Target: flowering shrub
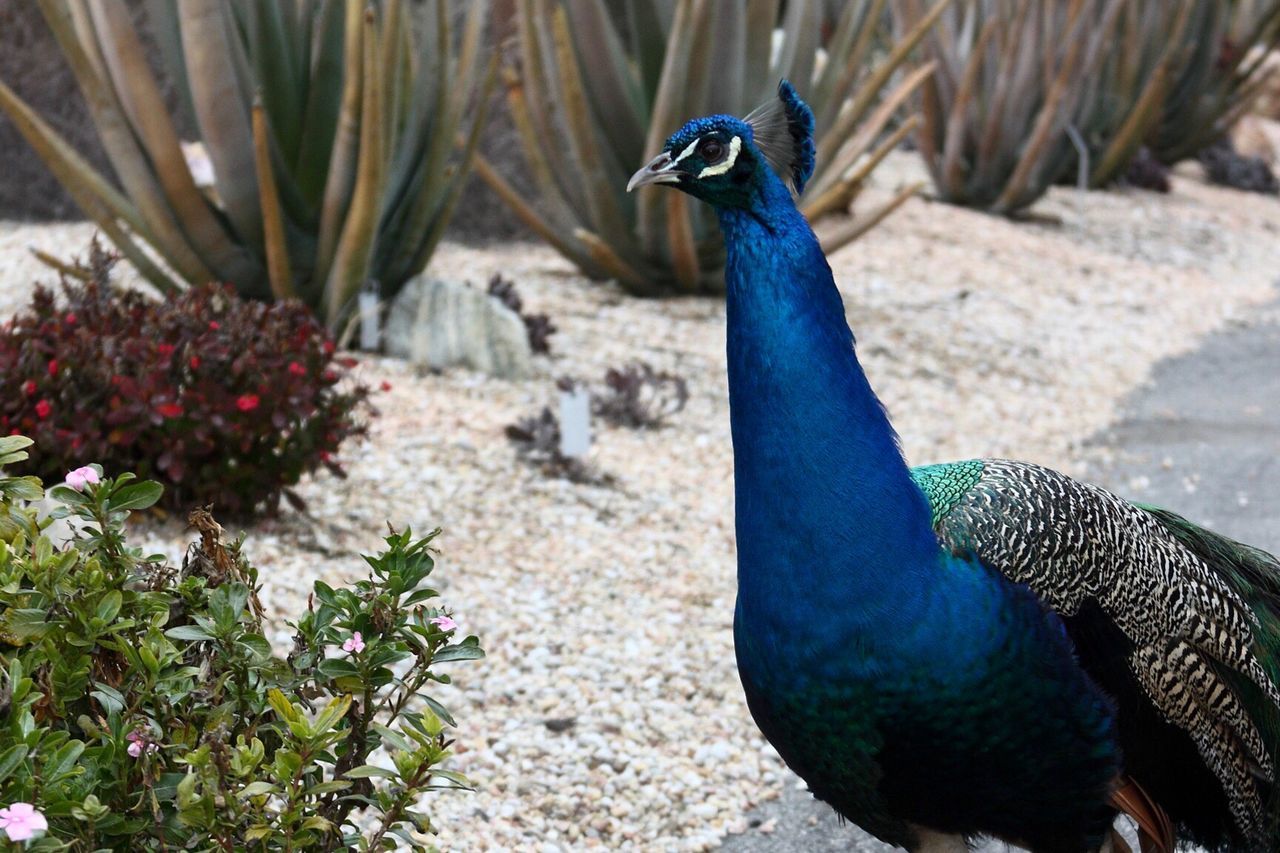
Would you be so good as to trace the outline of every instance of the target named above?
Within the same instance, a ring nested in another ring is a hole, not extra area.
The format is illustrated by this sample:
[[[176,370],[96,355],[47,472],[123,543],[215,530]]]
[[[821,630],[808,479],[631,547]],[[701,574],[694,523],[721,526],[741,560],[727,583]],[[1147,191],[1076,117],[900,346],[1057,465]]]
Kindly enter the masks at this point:
[[[111,478],[94,465],[95,477],[49,490],[75,531],[71,543],[60,547],[48,540],[26,502],[42,492],[29,478],[0,478],[0,515],[13,523],[0,548],[0,836],[32,850],[379,850],[404,845],[424,851],[432,823],[419,804],[426,792],[469,787],[467,778],[447,769],[449,712],[423,691],[432,683],[449,683],[437,665],[484,656],[475,637],[459,638],[456,624],[424,583],[433,567],[429,541],[393,531],[382,554],[366,558],[371,573],[348,589],[317,583],[307,609],[294,624],[294,645],[286,658],[275,657],[265,634],[255,571],[208,513],[197,509],[190,518],[199,536],[179,568],[126,545],[124,518],[160,499],[161,486],[125,475]],[[0,438],[0,465],[21,462],[25,437]]]
[[[109,278],[114,258],[94,244],[88,263],[63,275],[61,301],[49,289],[38,289],[30,306],[0,330],[0,435],[20,432],[34,437],[40,449],[23,470],[51,479],[84,459],[94,459],[111,470],[130,470],[165,483],[164,504],[173,510],[212,503],[222,515],[246,515],[258,509],[274,510],[282,492],[320,464],[342,473],[333,458],[342,441],[365,430],[361,416],[368,389],[345,378],[344,364],[335,359],[333,343],[300,302],[267,304],[242,300],[230,288],[214,285],[195,287],[162,302],[136,291],[111,288]]]

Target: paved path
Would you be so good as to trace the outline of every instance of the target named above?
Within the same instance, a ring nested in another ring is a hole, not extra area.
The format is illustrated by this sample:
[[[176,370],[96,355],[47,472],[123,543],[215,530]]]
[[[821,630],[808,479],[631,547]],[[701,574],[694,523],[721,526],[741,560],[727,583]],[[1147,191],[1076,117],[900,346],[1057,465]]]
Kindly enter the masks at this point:
[[[1093,465],[1088,479],[1130,498],[1163,505],[1223,533],[1280,555],[1280,310],[1273,308],[1215,335],[1196,351],[1157,365],[1150,384],[1130,398],[1117,424],[1090,442],[1092,452],[1107,447],[1112,458]],[[891,849],[850,826],[841,826],[831,810],[791,784],[782,797],[755,810],[751,817],[753,826],[772,828],[767,834],[757,829],[727,839],[723,849],[735,853],[852,853],[878,853]],[[993,844],[979,850],[1003,850],[1005,845]]]

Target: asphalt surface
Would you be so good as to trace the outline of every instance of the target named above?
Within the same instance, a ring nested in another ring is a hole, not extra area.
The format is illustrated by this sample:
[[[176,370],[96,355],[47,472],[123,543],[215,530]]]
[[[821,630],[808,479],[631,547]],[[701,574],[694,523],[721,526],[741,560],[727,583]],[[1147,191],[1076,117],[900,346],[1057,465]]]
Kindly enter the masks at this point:
[[[1122,415],[1113,426],[1087,442],[1088,457],[1105,457],[1091,463],[1088,479],[1123,496],[1164,506],[1224,534],[1280,555],[1280,310],[1274,307],[1208,338],[1196,351],[1158,364],[1148,385],[1136,392],[1122,407]],[[727,839],[722,849],[736,853],[878,853],[892,849],[837,819],[833,811],[811,798],[796,778],[779,799],[763,805],[748,815],[753,829]],[[1006,849],[1003,843],[980,846],[982,852]]]

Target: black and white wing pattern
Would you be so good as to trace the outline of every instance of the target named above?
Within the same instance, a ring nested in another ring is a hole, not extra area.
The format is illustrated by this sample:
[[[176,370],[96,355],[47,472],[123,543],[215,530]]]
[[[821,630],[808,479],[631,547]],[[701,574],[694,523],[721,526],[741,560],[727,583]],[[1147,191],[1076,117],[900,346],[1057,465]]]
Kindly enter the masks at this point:
[[[1063,618],[1085,668],[1117,701],[1127,771],[1199,843],[1233,849],[1279,849],[1274,759],[1280,743],[1280,692],[1276,685],[1280,640],[1280,566],[1272,556],[1199,528],[1172,513],[1131,503],[1109,492],[1037,465],[1004,460],[972,460],[914,469],[913,475],[931,502],[935,530],[943,546],[956,554],[973,554],[1011,580],[1026,585]]]

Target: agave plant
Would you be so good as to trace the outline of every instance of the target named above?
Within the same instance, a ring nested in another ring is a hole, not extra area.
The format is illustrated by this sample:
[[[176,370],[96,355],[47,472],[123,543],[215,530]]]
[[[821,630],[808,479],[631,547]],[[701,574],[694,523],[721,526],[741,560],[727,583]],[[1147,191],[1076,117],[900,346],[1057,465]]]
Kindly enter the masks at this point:
[[[173,292],[185,282],[227,281],[252,298],[301,298],[334,329],[345,320],[358,290],[372,279],[387,299],[426,264],[454,207],[483,122],[483,105],[497,66],[481,69],[480,42],[486,3],[472,3],[457,50],[453,49],[448,0],[429,2],[417,22],[403,0],[368,3],[359,0],[256,2],[252,0],[153,0],[148,8],[164,67],[190,114],[213,170],[213,193],[196,186],[180,138],[123,3],[112,0],[39,0],[42,10],[81,86],[122,189],[91,169],[47,124],[0,82],[0,105],[83,209],[136,267],[162,291]]]
[[[1080,188],[1109,186],[1124,175],[1144,144],[1148,143],[1160,122],[1163,108],[1176,80],[1192,53],[1193,26],[1198,0],[1164,0],[1148,3],[1126,3],[1121,7],[1110,46],[1103,56],[1100,73],[1089,78],[1065,137],[1059,141],[1055,155],[1066,163],[1065,170],[1057,176],[1061,182],[1075,182]]]
[[[939,195],[948,201],[1012,215],[1033,203],[1076,161],[1077,151],[1088,147],[1075,124],[1103,84],[1105,47],[1112,41],[1125,0],[962,0],[945,15],[925,42],[925,53],[938,67],[921,92],[922,116],[919,145]],[[899,28],[912,27],[925,16],[923,0],[904,0],[894,7]],[[1125,111],[1112,110],[1111,120]]]
[[[724,250],[712,218],[688,198],[647,188],[630,197],[623,191],[630,172],[661,146],[664,136],[691,116],[716,112],[742,115],[773,94],[779,78],[789,78],[816,112],[818,166],[801,202],[810,219],[848,211],[875,166],[913,129],[916,118],[896,123],[898,109],[930,73],[928,66],[907,70],[905,61],[945,4],[920,20],[894,44],[883,43],[886,0],[853,0],[844,4],[822,44],[824,2],[815,0],[757,0],[634,0],[608,4],[590,0],[517,0],[515,25],[519,64],[508,72],[508,100],[523,146],[538,200],[525,199],[483,157],[476,160],[476,171],[533,230],[593,278],[615,278],[630,292],[646,295],[723,292]],[[908,198],[918,188],[910,187],[870,211],[826,231],[824,243],[829,252],[856,238]]]
[[[1222,137],[1248,109],[1266,81],[1265,61],[1269,52],[1280,43],[1280,0],[1193,0],[1190,26],[1184,44],[1186,56],[1163,103],[1159,122],[1148,143],[1156,157],[1168,164],[1193,156]]]

